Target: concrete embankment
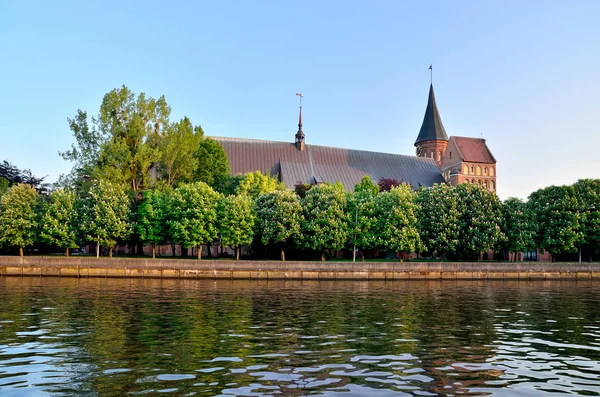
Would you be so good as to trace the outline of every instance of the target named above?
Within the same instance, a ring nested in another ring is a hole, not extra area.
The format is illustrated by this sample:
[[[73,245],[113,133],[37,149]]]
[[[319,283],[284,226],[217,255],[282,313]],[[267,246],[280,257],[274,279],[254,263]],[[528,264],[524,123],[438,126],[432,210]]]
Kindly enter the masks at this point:
[[[228,279],[299,279],[314,280],[323,279],[398,280],[421,279],[520,279],[524,280],[539,279],[579,279],[583,280],[600,279],[600,263],[552,263],[530,262],[511,263],[505,262],[359,262],[315,262],[293,261],[284,262],[274,261],[241,261],[125,258],[62,257],[40,256],[22,257],[0,256],[0,277],[16,276],[57,277],[145,278]]]

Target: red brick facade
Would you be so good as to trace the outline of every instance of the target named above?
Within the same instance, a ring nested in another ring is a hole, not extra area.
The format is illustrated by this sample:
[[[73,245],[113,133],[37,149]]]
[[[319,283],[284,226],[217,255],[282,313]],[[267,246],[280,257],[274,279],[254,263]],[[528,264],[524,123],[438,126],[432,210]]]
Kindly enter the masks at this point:
[[[440,140],[433,140],[427,141],[419,142],[416,147],[416,153],[417,157],[422,157],[433,158],[440,167],[442,163],[442,159],[448,145],[448,141]]]

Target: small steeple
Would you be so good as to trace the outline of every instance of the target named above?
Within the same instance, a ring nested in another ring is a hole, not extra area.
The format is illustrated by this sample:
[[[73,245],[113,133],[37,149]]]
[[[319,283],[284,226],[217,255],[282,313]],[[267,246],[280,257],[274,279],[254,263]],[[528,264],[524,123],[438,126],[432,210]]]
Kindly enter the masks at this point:
[[[304,140],[305,140],[305,136],[302,129],[302,101],[303,95],[299,93],[295,95],[300,97],[300,108],[299,115],[298,130],[295,136],[295,144],[298,150],[302,151],[303,150],[305,145]]]
[[[426,141],[432,141],[436,140],[441,141],[448,141],[448,137],[445,131],[436,103],[433,87],[431,83],[429,93],[428,102],[422,125],[418,136],[415,142],[415,146],[421,142]]]

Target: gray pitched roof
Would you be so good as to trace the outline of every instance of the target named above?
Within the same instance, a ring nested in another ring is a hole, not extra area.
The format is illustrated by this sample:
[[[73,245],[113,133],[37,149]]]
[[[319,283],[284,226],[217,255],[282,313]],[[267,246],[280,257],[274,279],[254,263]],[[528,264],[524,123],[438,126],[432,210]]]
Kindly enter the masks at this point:
[[[269,175],[278,175],[288,188],[292,188],[297,182],[308,183],[318,181],[334,183],[340,181],[349,192],[366,174],[375,182],[382,178],[392,178],[408,183],[414,188],[444,182],[440,171],[433,159],[402,155],[311,145],[306,145],[303,151],[298,150],[293,143],[236,138],[218,137],[210,137],[223,146],[229,158],[232,175],[255,171],[258,170]]]
[[[441,140],[448,141],[448,137],[443,126],[439,112],[437,108],[433,87],[431,84],[430,86],[428,102],[422,125],[418,136],[415,142],[415,147],[419,142],[431,140]]]

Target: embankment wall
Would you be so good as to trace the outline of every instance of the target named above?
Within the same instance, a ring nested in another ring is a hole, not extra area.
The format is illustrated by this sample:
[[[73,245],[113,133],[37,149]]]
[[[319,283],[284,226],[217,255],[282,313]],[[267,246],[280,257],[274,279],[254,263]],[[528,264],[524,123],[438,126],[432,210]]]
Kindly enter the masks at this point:
[[[381,280],[438,279],[570,279],[583,280],[600,279],[600,263],[557,263],[523,262],[357,262],[253,261],[169,259],[133,258],[114,258],[35,256],[28,257],[0,256],[0,277],[71,277],[138,278],[245,279],[271,279],[330,280],[334,279]]]

